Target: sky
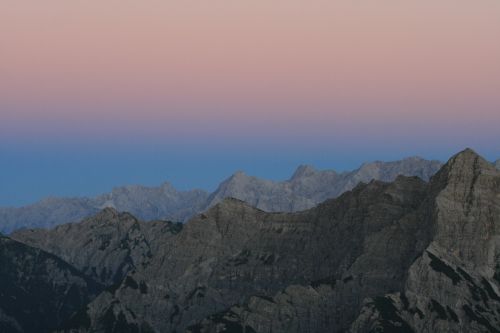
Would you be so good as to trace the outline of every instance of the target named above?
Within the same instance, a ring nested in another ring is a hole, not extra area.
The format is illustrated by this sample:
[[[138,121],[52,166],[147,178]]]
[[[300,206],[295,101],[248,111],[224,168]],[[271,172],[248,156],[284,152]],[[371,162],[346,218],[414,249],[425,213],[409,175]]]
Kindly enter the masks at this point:
[[[417,1],[309,0],[197,0],[98,0],[1,0],[0,5],[0,206],[23,205],[47,196],[72,196],[95,195],[125,184],[157,185],[167,180],[180,189],[199,188],[214,190],[217,184],[236,170],[271,179],[287,179],[299,164],[311,164],[321,169],[349,170],[371,160],[392,160],[415,155],[443,161],[468,146],[492,161],[500,156],[500,2],[495,0],[421,0]]]

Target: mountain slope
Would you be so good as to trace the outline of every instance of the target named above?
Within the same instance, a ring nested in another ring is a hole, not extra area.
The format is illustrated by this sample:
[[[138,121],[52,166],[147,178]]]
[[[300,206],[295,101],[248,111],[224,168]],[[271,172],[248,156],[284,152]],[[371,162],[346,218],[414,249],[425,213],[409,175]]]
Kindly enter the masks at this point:
[[[435,191],[440,190],[435,199],[434,235],[432,243],[410,268],[403,290],[399,293],[386,295],[372,301],[368,300],[359,317],[352,326],[352,332],[370,332],[376,327],[384,327],[392,325],[387,318],[395,318],[418,331],[500,332],[500,173],[471,150],[467,150],[456,156],[436,175],[434,181]]]
[[[16,332],[48,332],[57,327],[88,302],[103,288],[88,278],[71,266],[55,256],[0,235],[0,331],[5,333]]]
[[[112,313],[114,318],[122,318],[120,323],[140,327],[144,325],[160,332],[182,331],[208,315],[245,300],[254,295],[271,296],[291,284],[305,285],[338,280],[345,281],[347,292],[353,276],[346,275],[348,269],[361,257],[371,265],[364,268],[366,292],[384,293],[396,290],[405,267],[409,267],[416,253],[414,248],[420,233],[417,220],[404,218],[419,205],[425,194],[425,183],[417,178],[400,177],[392,184],[376,182],[361,186],[335,200],[329,201],[313,209],[297,213],[267,213],[234,199],[227,199],[188,223],[167,249],[157,254],[145,268],[129,275],[117,290],[103,293],[89,305],[87,314],[92,324],[75,322],[74,327],[84,331],[89,328],[106,332],[107,326],[103,325],[102,313]],[[359,302],[358,296],[346,293],[336,298],[336,302]],[[388,241],[391,246],[391,255],[380,259]],[[368,258],[362,257],[365,246],[370,248]],[[355,316],[354,305],[345,318]],[[338,327],[349,324],[342,321],[331,325]]]
[[[396,292],[380,294],[380,289],[373,293],[363,291],[367,281],[363,281],[373,262],[358,260],[349,270],[354,283],[348,291],[352,296],[359,295],[363,301],[357,317],[350,326],[350,332],[500,332],[500,324],[500,173],[471,150],[466,150],[450,160],[432,180],[426,197],[419,208],[406,218],[420,220],[419,228],[422,232],[414,249],[420,253],[402,275],[403,279],[395,288]],[[340,327],[334,325],[335,319],[350,316],[349,307],[360,305],[345,299],[339,304],[334,301],[346,292],[344,281],[331,282],[334,287],[330,289],[315,286],[291,285],[271,298],[253,297],[247,302],[206,318],[190,328],[190,332],[220,332],[223,328],[238,327],[259,332],[321,332],[327,330],[348,329],[342,323]],[[392,252],[389,247],[370,260],[387,257]],[[375,282],[374,288],[379,288],[381,282]],[[317,323],[328,323],[322,326]]]
[[[337,331],[368,332],[378,329],[414,332],[439,331],[481,332],[498,330],[500,258],[500,173],[469,149],[452,158],[428,184],[417,178],[398,177],[393,183],[375,181],[357,186],[353,190],[306,211],[294,213],[267,213],[234,199],[227,199],[187,223],[181,232],[170,239],[144,267],[130,273],[118,287],[104,292],[68,323],[74,332],[114,332],[113,327],[126,327],[130,330],[164,332],[182,331],[201,332],[243,331],[250,332],[314,332]]]
[[[95,216],[78,223],[60,225],[51,230],[41,229],[24,229],[13,233],[11,237],[26,244],[39,248],[58,256],[74,266],[96,281],[108,286],[121,282],[127,273],[146,264],[156,252],[159,245],[168,242],[168,238],[179,232],[183,225],[163,221],[141,222],[128,213],[118,213],[114,208],[106,208]]]

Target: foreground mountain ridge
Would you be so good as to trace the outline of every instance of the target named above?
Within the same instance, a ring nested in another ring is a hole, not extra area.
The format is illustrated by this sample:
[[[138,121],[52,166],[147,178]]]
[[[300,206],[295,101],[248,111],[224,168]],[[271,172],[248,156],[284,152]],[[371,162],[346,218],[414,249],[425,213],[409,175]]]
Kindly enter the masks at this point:
[[[55,329],[69,319],[71,315],[95,297],[99,292],[103,290],[103,286],[97,283],[61,259],[40,249],[34,248],[0,235],[0,332],[6,333],[15,332],[45,332]]]
[[[367,182],[373,179],[392,181],[398,175],[417,176],[427,181],[442,165],[439,161],[430,161],[417,157],[411,157],[399,161],[366,163],[354,171],[339,173],[332,170],[319,171],[310,166],[299,166],[293,176],[288,181],[278,182],[252,177],[240,172],[234,174],[226,180],[211,194],[201,190],[178,191],[170,183],[165,183],[158,187],[130,186],[115,188],[111,193],[92,198],[49,198],[28,206],[17,208],[0,208],[0,231],[8,233],[21,228],[49,228],[63,223],[76,222],[96,214],[105,207],[115,208],[119,211],[126,211],[143,220],[160,220],[185,221],[228,197],[238,198],[266,211],[297,211],[310,208],[327,199],[335,197],[346,191],[350,190],[360,182]]]
[[[162,224],[166,237],[150,238],[142,227],[132,243],[139,244],[135,239],[144,239],[152,250],[148,259],[135,261],[119,284],[114,284],[66,322],[61,332],[379,332],[500,332],[500,172],[471,150],[467,149],[450,159],[428,183],[417,177],[398,176],[394,182],[371,181],[311,209],[294,213],[269,213],[236,199],[225,199],[172,233],[172,225]],[[21,231],[12,235],[17,239],[49,250],[64,233],[60,231],[67,227],[69,235],[81,233],[85,242],[97,238],[99,233],[87,233],[75,227],[62,226],[48,231]],[[100,255],[114,255],[117,245],[108,247],[66,245],[59,249],[61,257],[80,250],[91,252],[81,254],[91,262],[100,263]],[[94,229],[121,221],[128,226],[141,223],[127,214],[106,210],[86,224]],[[138,246],[136,253],[144,253],[147,247]],[[69,256],[75,265],[83,266]]]

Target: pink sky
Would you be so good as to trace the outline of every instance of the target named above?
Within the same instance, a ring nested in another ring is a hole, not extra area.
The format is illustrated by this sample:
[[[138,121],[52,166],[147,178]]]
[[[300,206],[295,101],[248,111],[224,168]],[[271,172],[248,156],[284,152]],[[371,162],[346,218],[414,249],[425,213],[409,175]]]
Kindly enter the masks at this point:
[[[3,0],[0,4],[0,131],[16,136],[50,136],[53,131],[65,128],[68,133],[116,133],[124,136],[133,128],[138,135],[184,135],[225,131],[231,136],[252,136],[257,128],[270,135],[275,131],[303,131],[327,135],[328,131],[346,132],[363,129],[369,131],[371,124],[378,131],[398,125],[409,131],[413,122],[420,132],[426,123],[432,122],[434,130],[452,130],[450,124],[466,129],[471,124],[478,133],[500,122],[500,2],[492,0],[354,1],[299,0],[211,1],[176,0],[163,1]]]

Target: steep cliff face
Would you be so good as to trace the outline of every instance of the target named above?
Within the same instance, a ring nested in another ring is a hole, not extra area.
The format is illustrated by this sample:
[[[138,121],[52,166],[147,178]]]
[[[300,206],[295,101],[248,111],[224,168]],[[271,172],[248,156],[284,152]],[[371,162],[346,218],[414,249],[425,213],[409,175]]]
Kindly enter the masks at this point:
[[[350,328],[354,332],[368,332],[377,327],[392,327],[398,323],[403,323],[415,331],[500,332],[500,174],[493,166],[470,150],[466,150],[453,158],[435,177],[432,183],[436,194],[435,198],[432,241],[430,245],[409,269],[405,285],[400,293],[382,296],[376,299],[367,301],[359,317]]]
[[[107,208],[98,214],[79,223],[60,225],[53,229],[26,229],[13,233],[11,237],[24,243],[44,250],[58,256],[74,266],[91,278],[107,286],[120,283],[128,272],[140,268],[150,261],[160,244],[167,242],[169,238],[181,230],[182,225],[169,222],[157,221],[147,223],[139,221],[129,213],[120,213],[111,208]]]
[[[41,250],[30,247],[6,237],[0,235],[0,332],[48,332],[58,327],[74,313],[90,301],[99,292],[104,288],[85,276],[74,268],[57,257]]]

